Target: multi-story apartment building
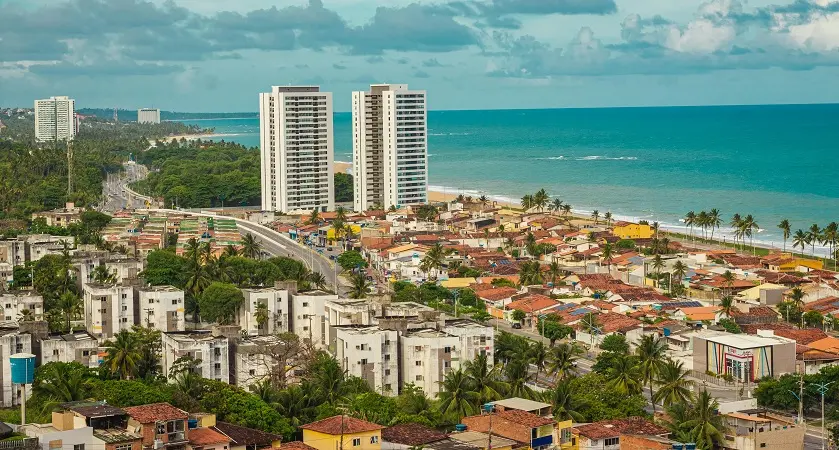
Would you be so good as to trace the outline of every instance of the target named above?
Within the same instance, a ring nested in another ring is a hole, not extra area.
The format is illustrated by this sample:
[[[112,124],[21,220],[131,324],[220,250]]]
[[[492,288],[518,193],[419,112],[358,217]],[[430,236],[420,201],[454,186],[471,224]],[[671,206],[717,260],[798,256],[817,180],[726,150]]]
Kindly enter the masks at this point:
[[[206,330],[197,330],[195,331],[173,332],[163,333],[162,340],[162,355],[163,373],[168,374],[176,361],[182,357],[192,357],[197,363],[196,372],[203,378],[226,382],[230,380],[229,365],[230,351],[228,337]]]
[[[427,155],[427,112],[425,91],[409,90],[406,84],[371,85],[369,92],[353,91],[352,102],[354,188],[354,207],[357,211],[427,203],[428,160]]]
[[[170,286],[151,286],[149,287],[136,287],[135,292],[139,309],[138,321],[142,325],[149,328],[156,328],[164,332],[185,331],[185,299],[183,290]]]
[[[407,331],[400,339],[400,361],[401,379],[403,384],[412,383],[423,390],[426,395],[432,398],[436,397],[440,389],[439,381],[443,380],[447,372],[453,369],[453,363],[459,368],[458,362],[453,360],[457,354],[460,338],[434,329],[422,329]]]
[[[377,326],[357,326],[349,325],[335,327],[336,335],[335,356],[339,363],[347,374],[364,379],[371,388],[383,395],[397,395],[399,391],[399,333],[395,330],[382,329]]]
[[[266,335],[289,331],[290,293],[288,289],[277,287],[249,289],[242,289],[245,300],[237,312],[236,323],[249,335]]]
[[[338,299],[338,295],[316,290],[303,293],[297,293],[292,295],[291,300],[291,322],[290,331],[304,339],[310,339],[314,346],[321,348],[326,348],[328,344],[326,335],[325,310],[325,302]]]
[[[485,354],[489,365],[494,365],[494,331],[493,327],[481,324],[470,320],[460,319],[446,320],[442,330],[448,334],[458,337],[459,343],[456,348],[456,358],[458,363],[462,365],[469,361],[473,361],[478,355]]]
[[[100,363],[98,352],[99,344],[98,340],[92,335],[86,331],[79,331],[68,334],[52,334],[39,341],[40,347],[40,365],[52,362],[78,362],[87,367],[94,368],[99,367]]]
[[[83,286],[84,311],[85,328],[94,336],[101,340],[109,339],[122,330],[130,330],[132,326],[138,323],[138,312],[133,293],[133,287],[117,284],[108,284],[90,283]]]
[[[26,320],[43,320],[44,309],[42,296],[30,291],[15,291],[0,294],[0,321],[11,322],[16,322],[21,319],[26,315]]]
[[[262,210],[291,212],[289,211],[314,210],[325,211],[334,209],[333,126],[332,93],[321,92],[318,86],[273,86],[271,93],[260,93],[260,129]]]
[[[30,334],[20,332],[17,327],[2,327],[0,330],[0,365],[0,398],[0,406],[7,407],[15,406],[20,404],[22,393],[20,385],[13,385],[11,379],[10,356],[19,353],[32,353],[32,340]],[[31,394],[31,389],[27,389],[27,396]]]
[[[35,136],[37,141],[57,141],[72,140],[76,133],[74,100],[64,96],[55,96],[48,99],[36,100],[34,104],[35,114]]]
[[[124,284],[130,284],[139,279],[139,274],[143,269],[143,264],[140,259],[126,256],[122,254],[112,253],[104,251],[93,251],[91,252],[78,252],[73,255],[73,263],[78,273],[77,281],[80,287],[84,284],[94,282],[94,275],[98,266],[103,265],[107,268],[108,273],[112,276],[114,282]]]
[[[160,124],[160,109],[143,108],[138,110],[138,123]]]

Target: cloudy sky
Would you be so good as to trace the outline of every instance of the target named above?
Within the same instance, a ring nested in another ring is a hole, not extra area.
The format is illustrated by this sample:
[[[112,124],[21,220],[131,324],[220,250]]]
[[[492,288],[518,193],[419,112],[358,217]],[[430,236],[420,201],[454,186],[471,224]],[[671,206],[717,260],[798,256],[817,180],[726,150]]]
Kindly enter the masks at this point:
[[[450,109],[839,102],[839,0],[267,0],[0,0],[0,106],[31,105],[33,99],[53,95],[71,95],[80,107],[153,107],[181,111],[256,111],[258,92],[270,90],[270,85],[317,84],[334,93],[336,110],[348,110],[351,90],[362,90],[371,83],[400,82],[428,90],[432,109]]]

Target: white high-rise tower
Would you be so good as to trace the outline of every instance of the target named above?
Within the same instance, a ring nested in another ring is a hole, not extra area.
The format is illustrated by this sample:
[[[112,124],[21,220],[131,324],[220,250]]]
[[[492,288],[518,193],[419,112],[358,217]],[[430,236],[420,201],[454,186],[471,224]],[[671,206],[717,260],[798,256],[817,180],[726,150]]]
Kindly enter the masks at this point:
[[[35,113],[35,136],[37,141],[57,141],[72,140],[76,134],[74,100],[64,96],[55,96],[48,99],[36,100],[34,105]]]
[[[260,93],[260,129],[262,209],[267,210],[289,212],[314,209],[325,211],[334,210],[333,123],[332,93],[320,91],[319,86],[273,86],[271,93]]]
[[[407,84],[371,85],[369,92],[357,91],[353,93],[352,109],[353,145],[354,207],[358,212],[376,207],[386,208],[427,203],[428,162],[427,157],[427,112],[425,91],[409,90]]]

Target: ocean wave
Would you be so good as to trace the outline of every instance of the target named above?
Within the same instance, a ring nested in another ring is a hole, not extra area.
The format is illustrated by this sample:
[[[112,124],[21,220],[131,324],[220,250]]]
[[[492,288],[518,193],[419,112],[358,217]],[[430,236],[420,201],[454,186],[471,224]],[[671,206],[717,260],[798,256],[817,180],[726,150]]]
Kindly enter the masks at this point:
[[[558,156],[548,157],[535,158],[538,160],[562,160],[585,161],[605,160],[614,161],[622,161],[620,160],[631,161],[638,160],[638,158],[633,156],[612,157],[599,155],[593,155],[578,157],[567,157],[563,155]]]
[[[468,136],[472,134],[473,133],[465,132],[453,132],[449,133],[430,133],[427,135],[432,136]]]

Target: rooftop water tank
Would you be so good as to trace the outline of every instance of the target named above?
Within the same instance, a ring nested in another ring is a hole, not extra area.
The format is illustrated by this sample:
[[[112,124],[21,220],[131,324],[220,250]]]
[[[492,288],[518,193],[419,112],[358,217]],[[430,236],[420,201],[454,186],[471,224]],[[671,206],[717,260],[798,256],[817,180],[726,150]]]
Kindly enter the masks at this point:
[[[461,432],[463,432],[467,430],[467,426],[464,424],[456,424],[455,427],[456,431]]]
[[[28,353],[18,353],[10,356],[10,362],[11,380],[13,384],[33,384],[35,362],[36,356]]]

